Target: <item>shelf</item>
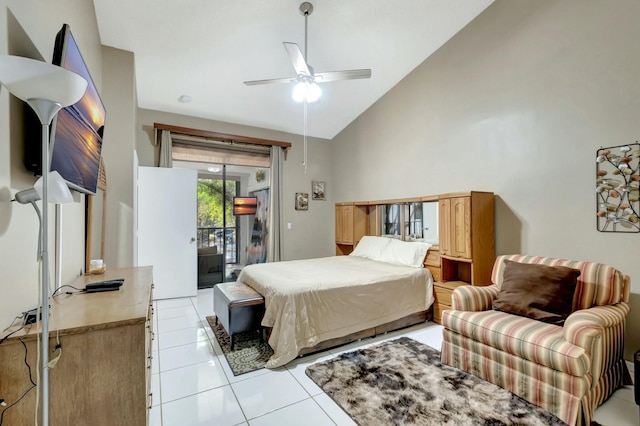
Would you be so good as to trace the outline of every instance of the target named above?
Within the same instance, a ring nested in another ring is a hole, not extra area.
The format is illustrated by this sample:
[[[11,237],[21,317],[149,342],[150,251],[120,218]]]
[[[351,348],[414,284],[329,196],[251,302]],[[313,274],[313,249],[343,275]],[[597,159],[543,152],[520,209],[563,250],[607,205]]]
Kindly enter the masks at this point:
[[[471,263],[473,262],[472,259],[456,257],[447,255],[441,255],[442,258],[447,259],[452,261],[461,262]]]
[[[442,266],[442,282],[461,281],[467,284],[472,284],[472,262],[468,259],[453,258],[448,256],[441,256]]]

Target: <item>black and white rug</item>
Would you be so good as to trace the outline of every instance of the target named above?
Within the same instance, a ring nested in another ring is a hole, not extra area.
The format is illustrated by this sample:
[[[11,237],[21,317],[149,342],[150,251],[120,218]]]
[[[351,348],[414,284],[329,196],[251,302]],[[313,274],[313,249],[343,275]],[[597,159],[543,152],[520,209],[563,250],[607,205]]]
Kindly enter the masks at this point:
[[[395,425],[489,425],[493,426],[504,425],[534,426],[567,425],[555,416],[499,387],[458,369],[442,364],[439,351],[406,337],[365,349],[343,354],[329,361],[313,364],[306,369],[306,374],[357,423],[362,426]]]
[[[230,343],[230,338],[220,323],[216,324],[216,320],[215,316],[210,316],[206,318],[227,360],[232,371],[235,376],[257,370],[265,367],[266,363],[273,354],[273,350],[265,340],[263,340],[260,334],[254,331],[241,333],[234,335],[234,350],[231,350]]]

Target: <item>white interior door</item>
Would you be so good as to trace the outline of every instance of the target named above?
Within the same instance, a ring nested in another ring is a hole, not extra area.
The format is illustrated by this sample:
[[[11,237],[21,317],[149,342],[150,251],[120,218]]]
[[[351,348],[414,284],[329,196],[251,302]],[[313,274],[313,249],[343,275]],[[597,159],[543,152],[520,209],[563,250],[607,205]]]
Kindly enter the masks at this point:
[[[137,234],[138,262],[139,266],[152,265],[154,280],[154,299],[161,299],[196,296],[197,292],[197,246],[196,242],[197,222],[197,170],[150,167],[138,167],[138,205],[137,214],[138,230]]]

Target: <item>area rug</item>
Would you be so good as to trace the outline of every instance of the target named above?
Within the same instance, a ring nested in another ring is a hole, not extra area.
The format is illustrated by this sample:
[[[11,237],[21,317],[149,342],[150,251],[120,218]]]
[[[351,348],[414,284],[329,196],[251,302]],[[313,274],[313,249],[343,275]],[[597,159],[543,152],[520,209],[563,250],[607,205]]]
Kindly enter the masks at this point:
[[[234,335],[234,350],[232,351],[230,345],[230,338],[220,323],[216,324],[216,316],[208,316],[206,318],[227,360],[234,375],[236,376],[263,368],[268,360],[273,354],[273,350],[266,341],[261,338],[260,334],[255,331],[240,333]]]
[[[359,426],[380,425],[515,425],[528,426],[565,424],[555,416],[499,387],[458,369],[442,364],[439,351],[406,337],[365,349],[343,354],[331,360],[311,365],[306,369],[306,374],[350,416]]]

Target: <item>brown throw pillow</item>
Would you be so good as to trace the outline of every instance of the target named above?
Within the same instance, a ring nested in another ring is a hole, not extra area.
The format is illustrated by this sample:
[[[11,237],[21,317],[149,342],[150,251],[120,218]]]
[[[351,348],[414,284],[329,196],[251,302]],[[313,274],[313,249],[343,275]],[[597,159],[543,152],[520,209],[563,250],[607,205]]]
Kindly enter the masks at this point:
[[[569,267],[521,263],[505,260],[505,266],[502,285],[498,295],[493,304],[494,309],[561,326],[572,311],[573,299],[580,271]]]

